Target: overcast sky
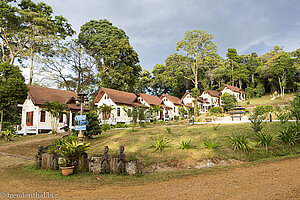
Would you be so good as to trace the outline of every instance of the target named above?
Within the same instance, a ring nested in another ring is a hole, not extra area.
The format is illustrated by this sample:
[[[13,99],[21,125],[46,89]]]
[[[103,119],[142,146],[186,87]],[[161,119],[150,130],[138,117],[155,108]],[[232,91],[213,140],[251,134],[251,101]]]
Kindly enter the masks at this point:
[[[41,0],[52,7],[56,15],[62,15],[67,18],[72,25],[74,29],[78,34],[82,25],[91,20],[107,19],[115,26],[124,30],[129,37],[131,44],[139,56],[140,62],[142,67],[151,71],[156,64],[164,64],[165,59],[170,55],[176,53],[176,46],[178,41],[183,40],[185,32],[193,30],[204,30],[214,35],[215,37],[214,41],[217,45],[219,54],[224,58],[228,48],[236,48],[239,55],[256,52],[260,55],[266,53],[276,45],[283,46],[285,51],[293,51],[300,48],[300,0],[83,0]],[[40,2],[40,0],[32,0],[35,2]]]

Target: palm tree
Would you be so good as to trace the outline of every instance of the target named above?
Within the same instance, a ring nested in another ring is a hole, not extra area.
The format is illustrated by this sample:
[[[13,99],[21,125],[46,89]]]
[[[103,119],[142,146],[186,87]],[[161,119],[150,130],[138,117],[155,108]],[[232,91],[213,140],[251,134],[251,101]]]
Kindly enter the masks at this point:
[[[111,111],[115,109],[114,108],[112,105],[108,105],[104,104],[102,105],[98,108],[100,112],[101,114],[102,112],[103,118],[101,119],[105,120],[108,120],[110,117]]]

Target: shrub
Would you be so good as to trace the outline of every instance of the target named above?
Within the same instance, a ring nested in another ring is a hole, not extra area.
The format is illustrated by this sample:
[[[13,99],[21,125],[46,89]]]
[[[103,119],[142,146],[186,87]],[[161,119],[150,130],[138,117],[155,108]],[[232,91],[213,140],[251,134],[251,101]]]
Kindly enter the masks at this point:
[[[195,146],[191,145],[191,139],[188,141],[183,141],[179,142],[179,149],[183,149],[181,150],[186,149],[190,149],[194,147]]]
[[[213,107],[208,111],[211,113],[218,114],[222,113],[222,108],[220,107]]]
[[[15,133],[14,129],[12,129],[8,130],[2,131],[2,137],[6,139],[6,141],[10,141],[17,136]]]
[[[178,121],[179,120],[179,116],[174,116],[174,120]]]
[[[171,129],[172,128],[166,127],[166,130],[168,134],[172,134]]]
[[[259,83],[254,90],[256,94],[257,97],[261,97],[265,92],[265,89],[263,84]]]
[[[204,143],[204,148],[211,149],[213,149],[219,147],[220,143],[212,141],[213,140],[205,140]]]
[[[257,140],[258,146],[264,146],[266,151],[268,150],[268,147],[271,143],[274,137],[272,134],[268,134],[259,132],[260,133],[256,133],[255,136]]]
[[[68,160],[74,165],[79,156],[80,155],[86,152],[90,147],[89,144],[91,143],[78,143],[77,141],[67,142],[67,141],[62,144],[58,145],[59,149],[55,151],[61,154],[61,156]]]
[[[153,144],[149,147],[153,147],[155,148],[154,152],[158,150],[161,151],[167,147],[168,147],[168,142],[169,144],[170,140],[166,140],[165,137],[157,137],[156,140],[153,140]]]
[[[263,115],[252,114],[252,115],[249,119],[251,122],[252,123],[252,127],[255,133],[256,133],[260,132],[265,124],[264,119],[267,117]]]
[[[223,104],[222,106],[225,112],[229,111],[229,110],[235,106],[235,104],[237,101],[236,97],[233,95],[227,94],[229,93],[224,93],[221,97]]]
[[[110,124],[103,124],[102,126],[102,130],[105,131],[110,130],[108,129],[112,129],[111,128]]]
[[[299,129],[297,130],[294,129],[296,128],[291,125],[290,125],[286,127],[281,131],[280,130],[280,134],[278,136],[281,140],[281,141],[287,145],[292,145],[296,144],[299,140]]]
[[[250,143],[250,139],[249,141],[248,137],[241,135],[233,135],[232,137],[228,137],[231,141],[231,145],[234,151],[238,150],[242,150],[243,152],[247,152],[251,150],[252,148],[251,144]]]
[[[124,123],[122,123],[118,122],[115,126],[115,128],[127,128],[128,126]]]
[[[86,126],[86,131],[83,132],[86,137],[90,138],[93,136],[91,135],[97,135],[101,134],[102,130],[100,124],[100,120],[99,120],[97,112],[94,110],[91,111],[87,113],[86,114],[87,119],[88,123]]]

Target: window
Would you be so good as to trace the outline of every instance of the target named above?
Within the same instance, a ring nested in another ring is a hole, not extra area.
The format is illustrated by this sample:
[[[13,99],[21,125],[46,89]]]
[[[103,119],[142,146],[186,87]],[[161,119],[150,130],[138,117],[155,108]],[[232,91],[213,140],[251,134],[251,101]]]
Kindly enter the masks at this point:
[[[61,114],[59,118],[59,123],[63,123],[63,114]]]
[[[26,112],[26,125],[29,126],[33,126],[33,111],[29,112]]]
[[[117,108],[117,116],[120,116],[120,108]]]
[[[40,116],[40,122],[45,122],[46,112],[47,111],[41,111]]]

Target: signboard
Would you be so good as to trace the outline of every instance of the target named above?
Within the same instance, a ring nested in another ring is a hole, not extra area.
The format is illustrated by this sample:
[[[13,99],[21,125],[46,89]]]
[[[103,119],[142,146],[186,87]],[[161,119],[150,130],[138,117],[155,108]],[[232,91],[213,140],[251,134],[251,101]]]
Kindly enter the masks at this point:
[[[88,123],[88,121],[86,120],[79,120],[78,123],[78,125],[87,125]]]
[[[76,122],[77,121],[81,120],[79,121],[83,120],[86,120],[86,115],[76,115],[75,118]]]
[[[75,130],[86,130],[86,125],[76,125],[75,128]]]

